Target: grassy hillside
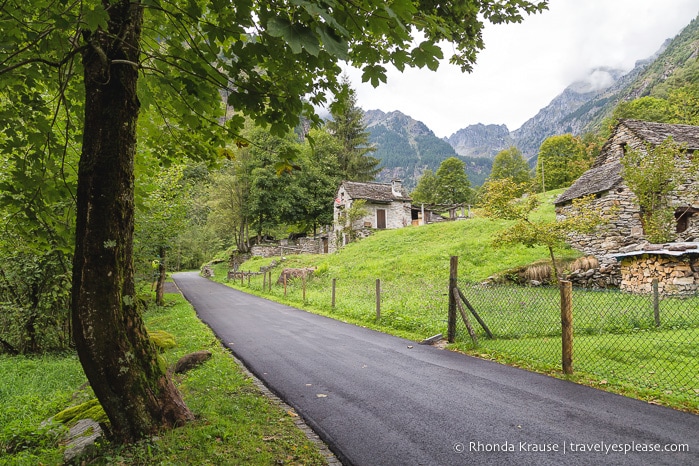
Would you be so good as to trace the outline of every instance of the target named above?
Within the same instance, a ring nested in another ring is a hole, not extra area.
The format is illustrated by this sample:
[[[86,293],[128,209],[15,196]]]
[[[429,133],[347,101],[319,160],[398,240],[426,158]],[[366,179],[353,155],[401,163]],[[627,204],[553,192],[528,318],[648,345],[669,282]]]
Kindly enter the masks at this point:
[[[282,285],[275,285],[271,291],[264,291],[267,296],[301,307],[363,325],[392,331],[414,339],[445,332],[446,306],[445,294],[448,285],[450,256],[459,256],[459,281],[464,282],[479,282],[496,273],[549,258],[545,247],[529,248],[517,245],[498,248],[492,245],[493,236],[513,222],[475,217],[467,220],[392,230],[379,231],[370,237],[348,245],[335,254],[323,255],[299,255],[289,256],[273,270],[273,279],[275,283],[284,267],[316,267],[316,272],[307,281],[306,298],[304,303],[301,279],[287,285],[286,296]],[[562,190],[555,190],[542,195],[542,206],[533,217],[553,220],[555,213],[551,202]],[[241,270],[254,272],[278,259],[253,258],[242,265]],[[382,300],[381,324],[377,327],[375,312],[376,279],[381,279]],[[261,275],[241,284],[246,291],[261,293],[263,282]],[[214,279],[225,281],[227,264],[219,264]],[[558,252],[560,257],[569,259],[580,255],[576,251],[566,249]],[[336,280],[336,308],[331,308],[331,285]]]
[[[335,254],[322,255],[288,256],[289,266],[315,266],[321,268],[325,275],[361,280],[376,278],[387,280],[404,280],[412,278],[429,279],[448,276],[450,256],[459,256],[460,266],[460,279],[468,281],[481,281],[495,273],[548,258],[548,250],[543,247],[529,248],[517,245],[498,248],[491,243],[495,234],[514,222],[476,217],[468,220],[391,230],[376,231],[371,237],[348,245]],[[541,196],[542,204],[531,217],[536,220],[554,220],[555,214],[552,202],[563,190],[549,191]],[[242,269],[256,271],[261,266],[269,264],[272,259],[254,258],[243,265]],[[580,256],[578,252],[567,248],[557,252],[565,259]]]

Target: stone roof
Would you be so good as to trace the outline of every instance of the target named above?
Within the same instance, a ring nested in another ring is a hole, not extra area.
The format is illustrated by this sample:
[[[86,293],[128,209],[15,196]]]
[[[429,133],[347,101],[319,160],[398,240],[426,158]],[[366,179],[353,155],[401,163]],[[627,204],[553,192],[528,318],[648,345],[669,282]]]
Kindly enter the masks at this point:
[[[699,242],[674,242],[676,243],[657,244],[655,245],[651,244],[643,246],[638,246],[634,245],[629,247],[629,249],[614,255],[619,261],[624,258],[629,257],[640,256],[648,254],[652,255],[673,256],[678,257],[690,254],[695,255],[699,254]]]
[[[389,203],[393,201],[411,201],[407,192],[400,184],[397,191],[394,191],[392,183],[359,182],[345,181],[341,184],[352,199],[364,199],[368,201],[383,203]]]
[[[695,150],[699,149],[699,127],[695,126],[680,124],[672,124],[642,121],[638,120],[624,119],[619,124],[623,124],[632,131],[635,135],[653,145],[655,147],[671,136],[674,142],[680,144],[685,144],[687,150]]]
[[[573,185],[558,197],[553,204],[561,204],[577,198],[610,190],[619,185],[622,180],[621,173],[622,166],[620,162],[613,162],[593,168],[587,171],[576,180]]]
[[[607,158],[611,151],[610,146],[615,138],[610,138],[604,145],[598,158],[591,169],[586,172],[567,190],[554,201],[556,205],[587,195],[607,191],[619,185],[622,180],[620,162],[607,162]],[[621,119],[617,127],[622,125],[638,138],[654,146],[661,144],[664,140],[671,136],[675,143],[683,144],[688,151],[699,150],[699,126],[661,123],[627,119]]]

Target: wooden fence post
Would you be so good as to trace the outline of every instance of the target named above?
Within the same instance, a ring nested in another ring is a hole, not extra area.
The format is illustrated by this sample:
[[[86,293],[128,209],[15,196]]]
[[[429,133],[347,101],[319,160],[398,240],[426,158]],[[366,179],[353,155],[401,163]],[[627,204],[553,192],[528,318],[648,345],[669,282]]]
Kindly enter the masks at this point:
[[[269,290],[271,293],[272,289],[272,270],[270,270],[269,273],[269,281],[268,279],[269,286]]]
[[[376,321],[379,322],[381,317],[381,311],[380,307],[381,299],[381,294],[380,279],[376,279]]]
[[[266,283],[267,279],[267,273],[266,269],[263,273],[263,286],[262,290],[263,292],[266,291],[267,285]]]
[[[304,270],[302,277],[302,299],[304,303],[306,300],[306,271]]]
[[[560,281],[561,310],[562,340],[562,367],[564,374],[573,374],[573,326],[572,303],[572,283],[569,281]]]
[[[449,288],[448,297],[449,301],[448,306],[448,324],[447,339],[449,343],[454,343],[456,335],[456,301],[454,295],[454,291],[457,287],[458,256],[451,256],[450,261],[450,267]]]
[[[478,345],[478,341],[477,337],[468,317],[461,304],[459,300],[458,292],[459,292],[458,288],[454,288],[453,291],[454,298],[463,321],[467,328],[469,334],[475,347],[479,346]]]
[[[660,319],[659,298],[658,279],[656,278],[652,280],[653,300],[654,318],[656,327],[660,327],[661,324]]]
[[[333,308],[334,310],[336,303],[336,278],[333,278],[332,281],[331,300],[331,308]]]
[[[283,273],[283,279],[284,293],[284,297],[288,296],[287,295],[287,275]]]

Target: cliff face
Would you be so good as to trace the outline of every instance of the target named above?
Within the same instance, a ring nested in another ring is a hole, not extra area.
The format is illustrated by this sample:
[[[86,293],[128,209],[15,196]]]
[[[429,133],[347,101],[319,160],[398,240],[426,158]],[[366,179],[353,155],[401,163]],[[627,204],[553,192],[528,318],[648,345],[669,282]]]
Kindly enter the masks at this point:
[[[496,154],[502,150],[509,148],[514,142],[506,125],[491,125],[475,124],[459,130],[446,139],[447,141],[459,155],[467,157],[479,157],[494,158]]]
[[[615,95],[624,75],[622,70],[599,68],[591,71],[586,78],[570,85],[561,94],[554,98],[548,106],[542,109],[532,118],[526,122],[518,129],[512,132],[511,136],[517,146],[526,158],[533,158],[538,152],[539,146],[549,136],[570,133],[578,135],[582,133],[588,122],[598,114]],[[637,74],[637,69],[628,74]]]

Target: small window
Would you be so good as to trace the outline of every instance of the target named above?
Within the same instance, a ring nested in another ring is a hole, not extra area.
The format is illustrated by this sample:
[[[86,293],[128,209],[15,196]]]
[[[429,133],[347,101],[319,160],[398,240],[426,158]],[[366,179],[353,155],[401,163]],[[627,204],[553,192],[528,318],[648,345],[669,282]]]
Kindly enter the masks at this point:
[[[675,212],[676,226],[676,232],[679,233],[686,231],[689,226],[689,220],[695,213],[699,213],[699,209],[694,208],[690,207],[677,208]]]

